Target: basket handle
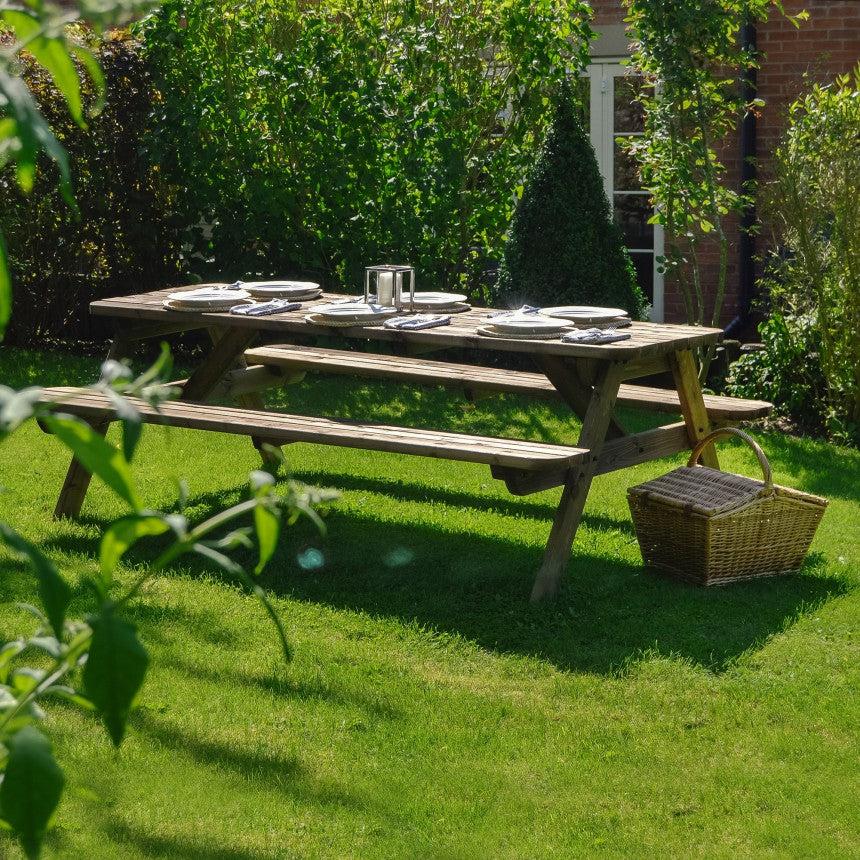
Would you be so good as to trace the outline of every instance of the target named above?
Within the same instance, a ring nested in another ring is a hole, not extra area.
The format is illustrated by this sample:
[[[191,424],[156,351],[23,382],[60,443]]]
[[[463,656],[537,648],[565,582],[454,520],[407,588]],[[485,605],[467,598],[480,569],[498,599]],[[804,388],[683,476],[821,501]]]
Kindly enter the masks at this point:
[[[742,430],[731,427],[726,427],[715,430],[700,440],[693,449],[687,464],[690,467],[697,465],[700,456],[705,447],[718,438],[728,436],[735,436],[740,438],[752,448],[758,460],[762,470],[764,481],[763,494],[771,492],[773,488],[772,472],[770,464],[763,450],[751,436]]]

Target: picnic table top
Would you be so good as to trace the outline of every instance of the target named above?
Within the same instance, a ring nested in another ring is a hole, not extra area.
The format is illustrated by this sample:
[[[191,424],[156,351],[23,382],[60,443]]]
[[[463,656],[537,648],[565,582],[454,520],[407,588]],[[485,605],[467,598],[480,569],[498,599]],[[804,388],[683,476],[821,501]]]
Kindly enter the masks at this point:
[[[326,293],[318,299],[303,304],[301,309],[263,317],[251,317],[221,312],[176,311],[163,306],[168,294],[182,288],[173,288],[94,301],[90,306],[92,314],[128,320],[187,323],[189,328],[204,326],[227,326],[279,333],[329,335],[389,341],[406,341],[444,348],[457,346],[508,352],[525,352],[574,357],[625,360],[656,356],[679,350],[710,345],[722,339],[723,330],[697,326],[635,322],[623,331],[632,334],[629,340],[604,345],[567,344],[557,340],[485,337],[477,333],[477,327],[486,324],[488,314],[498,312],[490,308],[474,308],[466,312],[453,314],[450,325],[424,330],[398,330],[358,325],[345,328],[335,328],[309,323],[304,319],[316,306],[356,296]]]

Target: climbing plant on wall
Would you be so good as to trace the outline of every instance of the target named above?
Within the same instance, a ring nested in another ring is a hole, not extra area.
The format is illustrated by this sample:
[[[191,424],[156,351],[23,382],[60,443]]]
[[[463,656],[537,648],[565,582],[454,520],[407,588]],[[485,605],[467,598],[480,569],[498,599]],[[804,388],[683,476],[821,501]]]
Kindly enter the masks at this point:
[[[742,71],[758,64],[759,56],[740,39],[744,21],[764,22],[773,11],[783,13],[781,0],[625,0],[633,40],[632,65],[642,75],[643,87],[638,97],[645,107],[645,129],[643,137],[627,139],[626,144],[639,163],[644,187],[651,192],[656,210],[652,220],[666,227],[667,242],[662,267],[675,277],[683,297],[688,323],[719,325],[726,291],[729,240],[726,230],[726,217],[742,208],[751,189],[739,190],[731,185],[719,152],[745,111],[759,109],[760,99],[745,102],[738,82]],[[706,298],[701,253],[705,244],[715,241],[718,252],[718,269],[710,303]],[[796,25],[807,16],[802,13],[789,17]],[[702,376],[706,373],[710,355],[702,360]]]

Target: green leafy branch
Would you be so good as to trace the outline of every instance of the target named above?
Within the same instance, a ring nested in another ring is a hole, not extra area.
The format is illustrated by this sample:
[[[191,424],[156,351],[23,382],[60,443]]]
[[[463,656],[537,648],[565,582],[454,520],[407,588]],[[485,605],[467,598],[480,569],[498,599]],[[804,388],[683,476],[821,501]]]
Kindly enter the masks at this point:
[[[760,62],[757,54],[741,44],[740,31],[744,21],[766,21],[772,8],[785,15],[780,0],[693,0],[681,3],[670,0],[625,0],[634,41],[631,65],[642,75],[643,85],[638,98],[645,108],[644,136],[621,141],[639,163],[643,186],[651,193],[655,211],[651,221],[666,227],[667,253],[658,260],[664,271],[677,277],[689,324],[719,326],[726,292],[729,241],[725,226],[726,217],[747,205],[754,188],[736,190],[728,185],[727,170],[717,153],[745,111],[757,111],[764,103],[758,98],[746,104],[736,83],[742,73]],[[712,303],[706,300],[700,251],[707,242],[715,242],[718,250],[717,276]],[[705,379],[714,348],[700,358],[701,379]],[[807,17],[804,12],[788,17],[796,26]]]
[[[83,419],[54,410],[35,387],[17,392],[0,386],[0,442],[29,420],[37,420],[63,444],[130,509],[128,513],[108,526],[100,541],[98,574],[88,581],[98,605],[84,621],[66,618],[73,592],[51,560],[40,549],[5,523],[0,523],[0,540],[13,554],[27,561],[36,579],[40,606],[24,606],[39,622],[36,631],[0,646],[0,811],[3,821],[16,832],[28,857],[36,857],[62,793],[64,777],[53,756],[50,742],[36,726],[44,718],[43,702],[57,697],[98,713],[115,747],[122,742],[132,706],[145,679],[150,658],[132,623],[123,614],[145,585],[185,555],[195,554],[242,583],[258,598],[275,626],[285,661],[292,657],[283,621],[256,579],[275,552],[283,523],[306,515],[322,528],[315,506],[335,497],[334,492],[314,489],[290,480],[280,492],[270,472],[252,471],[247,499],[192,526],[182,511],[166,513],[143,507],[129,467],[140,433],[140,414],[129,397],[142,398],[156,407],[175,391],[162,383],[171,366],[166,346],[156,364],[134,380],[125,364],[107,361],[95,389],[108,394],[122,424],[122,449],[115,447]],[[143,540],[167,536],[170,542],[135,580],[125,586],[116,579],[116,570],[124,555]],[[231,556],[232,552],[256,547],[258,559],[251,574]],[[21,664],[22,658],[37,652],[49,659],[44,669]]]
[[[0,0],[0,171],[12,164],[19,187],[27,194],[33,189],[39,156],[42,152],[57,165],[61,190],[69,205],[74,207],[70,167],[66,151],[47,123],[31,93],[19,75],[18,57],[25,50],[45,69],[64,98],[71,116],[82,127],[86,127],[86,114],[81,91],[81,77],[85,74],[91,78],[97,97],[89,112],[99,112],[105,93],[104,77],[94,54],[70,34],[70,25],[83,23],[100,31],[122,23],[154,5],[153,0],[79,0],[62,8],[37,0],[22,3]],[[12,293],[6,246],[0,231],[0,340],[11,317]]]

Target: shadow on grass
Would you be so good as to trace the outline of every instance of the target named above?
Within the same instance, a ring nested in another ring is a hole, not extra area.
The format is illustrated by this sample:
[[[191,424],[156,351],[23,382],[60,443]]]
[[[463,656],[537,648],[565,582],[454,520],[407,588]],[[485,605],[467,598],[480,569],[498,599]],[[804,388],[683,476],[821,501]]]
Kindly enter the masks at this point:
[[[145,857],[160,858],[171,858],[175,860],[259,860],[260,855],[255,852],[221,846],[217,847],[204,845],[201,841],[175,836],[158,836],[140,827],[134,827],[128,823],[119,819],[111,819],[105,828],[107,836],[119,847],[124,846],[132,847]]]
[[[335,479],[329,471],[298,471],[290,476],[311,485],[320,486],[336,484],[338,489],[344,491],[364,491],[382,495],[394,499],[412,502],[440,502],[453,507],[461,506],[480,511],[488,511],[512,517],[526,517],[546,520],[548,527],[556,511],[561,490],[557,490],[552,502],[537,501],[534,496],[528,497],[483,497],[467,492],[441,487],[435,487],[399,480],[357,475],[337,475]],[[634,536],[632,522],[627,518],[612,517],[591,511],[583,514],[583,523],[594,528],[613,528]],[[488,476],[488,482],[496,480]]]
[[[328,519],[328,534],[324,540],[304,521],[290,529],[260,582],[271,592],[295,599],[407,621],[465,637],[486,649],[532,656],[549,661],[563,670],[616,674],[645,652],[681,658],[714,671],[722,671],[744,652],[759,646],[799,615],[846,591],[844,583],[816,572],[822,566],[812,557],[804,574],[705,589],[678,583],[620,558],[575,549],[563,593],[553,605],[532,608],[527,600],[542,550],[507,539],[457,532],[455,520],[448,531],[418,523],[402,524],[379,521],[370,516],[334,509]],[[58,539],[66,550],[94,553],[92,538],[67,536]],[[203,561],[186,556],[181,567],[193,575],[212,574]],[[209,498],[193,498],[193,506],[219,506],[235,489]],[[618,531],[618,540],[629,541],[629,523],[599,522]],[[152,549],[132,552],[129,562],[145,563]],[[311,555],[319,564],[307,565],[308,548],[320,550]],[[187,619],[190,629],[202,629],[194,619]],[[158,620],[160,609],[149,619],[151,628]],[[407,486],[405,493],[424,492]]]
[[[850,501],[860,501],[860,451],[830,445],[820,441],[794,438],[779,433],[766,433],[762,439],[762,444],[774,468],[776,483],[781,473],[790,475],[801,490],[831,498],[838,498]]]
[[[389,704],[356,692],[336,688],[319,680],[298,679],[290,677],[278,677],[275,673],[259,674],[210,668],[185,659],[174,654],[160,655],[159,667],[175,670],[191,677],[217,684],[228,684],[267,692],[280,698],[292,698],[304,701],[318,701],[342,707],[359,709],[378,718],[392,719],[400,716],[400,712]],[[198,631],[196,626],[188,626],[188,636],[196,636]]]
[[[229,772],[251,780],[256,784],[266,783],[271,790],[293,798],[302,803],[317,806],[332,806],[365,810],[366,803],[349,792],[347,788],[338,784],[326,783],[312,776],[296,757],[268,753],[270,746],[263,744],[234,744],[211,739],[186,730],[177,723],[158,719],[147,708],[138,708],[130,718],[130,723],[137,732],[155,741],[162,747],[208,768],[212,768],[222,773]]]
[[[328,520],[328,535],[324,543],[303,527],[298,527],[309,544],[318,546],[326,562],[319,571],[303,571],[282,547],[262,580],[271,591],[296,599],[411,621],[442,631],[459,634],[488,649],[537,657],[551,662],[560,669],[607,674],[617,673],[646,652],[685,659],[715,671],[723,671],[742,653],[761,644],[801,614],[846,591],[844,583],[815,573],[817,562],[812,557],[805,574],[741,583],[728,588],[697,588],[668,579],[619,558],[574,551],[564,592],[553,605],[532,608],[527,600],[542,551],[506,540],[445,532],[417,524],[402,527],[336,511]]]

